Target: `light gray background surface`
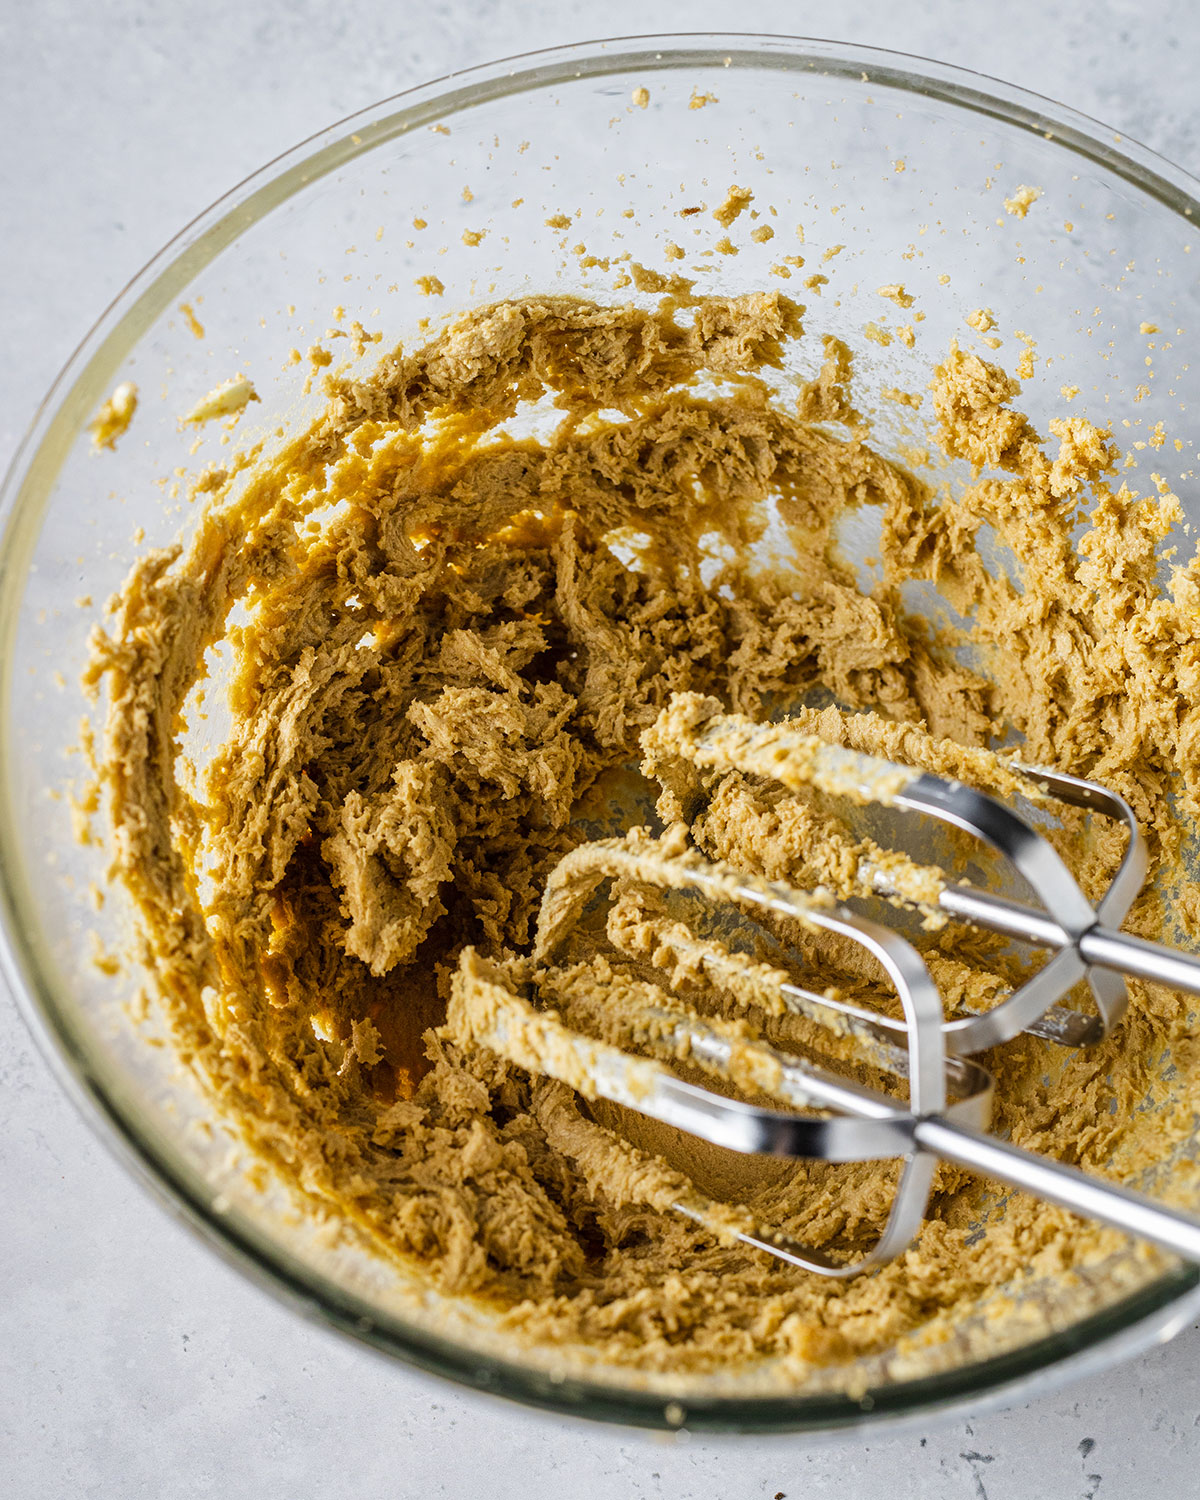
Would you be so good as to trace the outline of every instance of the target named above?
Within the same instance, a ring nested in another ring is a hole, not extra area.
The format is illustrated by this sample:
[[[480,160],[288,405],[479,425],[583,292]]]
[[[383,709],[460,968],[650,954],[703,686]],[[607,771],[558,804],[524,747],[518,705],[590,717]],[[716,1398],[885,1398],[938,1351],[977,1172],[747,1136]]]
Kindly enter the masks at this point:
[[[566,1422],[481,1398],[403,1370],[295,1317],[217,1260],[132,1183],[61,1095],[5,993],[0,998],[0,1494],[34,1500],[63,1497],[378,1500],[434,1497],[719,1500],[777,1495],[882,1500],[1114,1500],[1200,1496],[1200,1333],[1193,1329],[1162,1349],[1025,1406],[879,1440],[670,1440]],[[820,35],[923,54],[1011,80],[1069,103],[1200,173],[1200,7],[1192,0],[751,0],[673,5],[664,0],[354,0],[171,0],[156,5],[83,0],[0,1],[0,467],[6,464],[44,389],[102,307],[169,236],[235,181],[319,127],[408,85],[505,54],[607,34],[713,29]]]

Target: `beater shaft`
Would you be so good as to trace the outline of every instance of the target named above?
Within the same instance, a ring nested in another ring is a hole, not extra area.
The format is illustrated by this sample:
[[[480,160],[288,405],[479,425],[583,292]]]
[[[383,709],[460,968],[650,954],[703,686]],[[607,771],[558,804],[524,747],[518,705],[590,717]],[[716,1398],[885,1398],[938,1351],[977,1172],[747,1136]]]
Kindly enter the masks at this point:
[[[973,887],[950,885],[940,894],[938,903],[942,912],[1000,934],[1057,951],[1073,943],[1085,963],[1175,988],[1200,996],[1200,958],[1097,923],[1072,939],[1052,917],[1034,907]]]
[[[1114,1183],[1092,1178],[1075,1168],[1022,1149],[996,1137],[948,1119],[930,1116],[913,1121],[913,1140],[917,1146],[951,1162],[1025,1190],[1076,1213],[1148,1241],[1193,1262],[1200,1263],[1200,1219],[1167,1207],[1144,1195]]]

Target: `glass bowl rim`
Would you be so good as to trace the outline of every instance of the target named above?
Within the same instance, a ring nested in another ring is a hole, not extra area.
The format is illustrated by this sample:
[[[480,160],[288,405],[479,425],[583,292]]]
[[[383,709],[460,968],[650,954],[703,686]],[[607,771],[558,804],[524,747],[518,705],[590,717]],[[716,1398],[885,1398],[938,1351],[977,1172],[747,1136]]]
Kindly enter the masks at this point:
[[[0,739],[0,967],[22,1015],[61,1084],[102,1139],[146,1187],[231,1264],[298,1310],[418,1369],[548,1410],[637,1426],[712,1432],[829,1432],[860,1425],[907,1424],[969,1406],[972,1412],[1051,1389],[1074,1376],[1097,1371],[1183,1329],[1200,1311],[1200,1269],[1177,1266],[1110,1306],[1022,1347],[960,1368],[878,1389],[860,1397],[841,1395],[686,1396],[682,1412],[667,1394],[580,1379],[554,1380],[544,1370],[483,1354],[383,1314],[326,1276],[298,1264],[251,1220],[218,1209],[216,1194],[168,1143],[146,1127],[113,1070],[104,1066],[59,1004],[35,940],[34,901],[23,872],[11,816],[12,772],[8,740]],[[959,67],[899,52],[815,38],[731,33],[680,33],[599,39],[527,52],[447,74],[373,103],[305,139],[245,178],[179,231],[120,291],[81,341],[37,408],[0,488],[0,724],[9,722],[14,638],[26,569],[61,462],[138,339],[201,269],[242,232],[311,182],[388,140],[488,100],[615,73],[721,65],[862,78],[1016,126],[1095,163],[1200,227],[1200,180],[1094,119],[1033,92]]]

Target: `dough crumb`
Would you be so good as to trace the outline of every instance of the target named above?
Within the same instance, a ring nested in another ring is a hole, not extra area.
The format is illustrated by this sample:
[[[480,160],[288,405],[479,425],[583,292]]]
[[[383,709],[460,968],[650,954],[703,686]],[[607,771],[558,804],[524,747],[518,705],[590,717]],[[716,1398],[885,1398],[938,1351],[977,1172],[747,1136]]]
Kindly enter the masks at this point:
[[[752,191],[734,184],[729,187],[725,199],[713,212],[713,217],[723,227],[728,228],[749,205],[754,200]]]
[[[243,374],[239,373],[211,390],[194,405],[182,420],[185,425],[198,425],[214,419],[238,414],[251,402],[256,402],[260,400],[251,381]]]
[[[1004,207],[1008,215],[1024,219],[1032,205],[1043,196],[1044,190],[1040,187],[1020,185],[1011,196],[1004,199]]]
[[[117,385],[110,396],[101,406],[89,426],[93,448],[98,451],[102,449],[114,450],[118,441],[129,428],[138,407],[138,388],[133,382],[125,381]]]
[[[881,286],[877,289],[878,295],[894,302],[901,308],[906,310],[912,307],[914,303],[914,297],[906,291],[902,284],[888,284]]]
[[[199,340],[205,339],[205,328],[197,317],[191,304],[182,302],[179,309],[190,332]]]

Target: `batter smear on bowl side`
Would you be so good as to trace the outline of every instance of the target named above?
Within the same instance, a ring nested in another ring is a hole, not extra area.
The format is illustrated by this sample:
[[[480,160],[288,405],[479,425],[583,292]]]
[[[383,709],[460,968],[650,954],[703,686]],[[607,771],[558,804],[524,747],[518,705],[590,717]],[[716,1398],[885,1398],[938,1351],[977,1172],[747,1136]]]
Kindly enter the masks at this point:
[[[1004,371],[954,347],[932,375],[937,444],[971,472],[950,495],[874,452],[852,405],[848,353],[830,339],[819,376],[783,394],[770,377],[801,330],[800,309],[777,292],[704,299],[677,292],[652,310],[549,297],[476,309],[418,351],[387,356],[369,377],[331,379],[324,415],[275,451],[206,478],[205,508],[186,542],[139,559],[95,639],[89,680],[108,705],[98,756],[117,874],[134,899],[137,945],[178,1048],[243,1139],[310,1200],[447,1293],[489,1301],[518,1345],[585,1347],[611,1365],[696,1373],[781,1357],[795,1366],[842,1364],[913,1338],[935,1344],[993,1293],[1029,1277],[1080,1277],[1124,1248],[1122,1237],[1014,1193],[1000,1210],[977,1178],[943,1166],[926,1227],[908,1254],[870,1277],[830,1283],[708,1234],[668,1209],[681,1172],[835,1256],[879,1236],[897,1166],[729,1161],[585,1106],[569,1091],[457,1040],[445,1017],[496,965],[520,973],[547,873],[619,803],[635,822],[672,788],[636,784],[642,737],[676,693],[702,694],[757,720],[788,712],[857,748],[951,772],[975,748],[1018,743],[1024,759],[1094,778],[1128,798],[1147,835],[1158,880],[1136,903],[1128,930],[1160,936],[1167,890],[1174,920],[1194,932],[1200,909],[1180,857],[1200,789],[1200,570],[1190,562],[1161,583],[1157,550],[1181,513],[1173,496],[1137,499],[1114,477],[1119,454],[1105,433],[1078,417],[1033,430]],[[1132,1180],[1187,1136],[1200,1090],[1200,1057],[1184,998],[1132,980],[1130,1014],[1107,1044],[1068,1054],[1026,1035],[984,1062],[998,1075],[995,1127],[1026,1147]],[[707,851],[769,876],[828,880],[844,855],[844,834],[816,798],[737,772],[717,784],[692,834]],[[586,936],[538,981],[571,1024],[601,1036],[637,972],[588,947]],[[955,929],[918,936],[948,1005],[980,1006],[1012,979],[1014,959],[993,939]],[[1124,836],[1104,825],[1060,834],[1089,896],[1116,868]],[[838,521],[868,506],[882,517],[877,583],[868,591],[835,542]],[[967,628],[936,630],[904,602],[907,582],[930,584]],[[874,981],[833,950],[812,951],[824,982],[870,998]],[[203,685],[220,668],[228,714],[200,764]],[[515,437],[505,427],[549,397],[560,418],[549,436]],[[1178,1069],[1173,1100],[1156,1084],[1165,1048]],[[986,565],[999,541],[1009,571]]]

